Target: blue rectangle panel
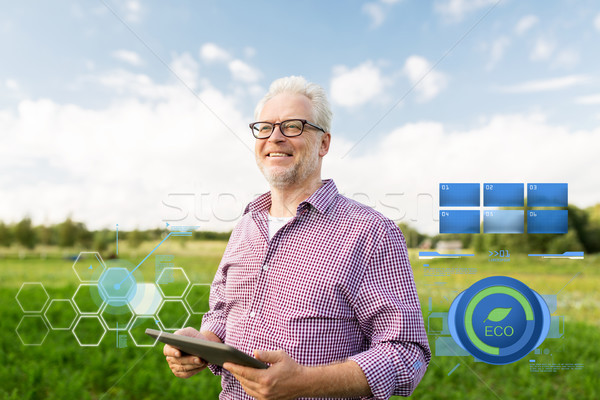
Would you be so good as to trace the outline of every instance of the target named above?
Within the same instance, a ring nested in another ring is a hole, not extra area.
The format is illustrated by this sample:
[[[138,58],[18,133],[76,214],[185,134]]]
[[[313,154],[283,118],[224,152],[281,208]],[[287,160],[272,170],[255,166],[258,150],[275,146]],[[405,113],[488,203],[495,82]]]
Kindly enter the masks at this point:
[[[440,216],[439,229],[440,233],[480,233],[480,214],[479,210],[440,210]]]
[[[524,183],[484,183],[484,193],[483,191],[484,199],[484,206],[499,207],[524,207]]]
[[[487,211],[487,209],[484,213],[483,223],[484,233],[520,234],[524,233],[524,210],[493,210]]]
[[[439,191],[440,195],[440,207],[480,207],[480,183],[440,183],[440,187]]]
[[[527,233],[532,234],[566,234],[568,231],[568,210],[529,210],[527,214]]]
[[[568,207],[568,183],[527,183],[527,203],[528,207]]]

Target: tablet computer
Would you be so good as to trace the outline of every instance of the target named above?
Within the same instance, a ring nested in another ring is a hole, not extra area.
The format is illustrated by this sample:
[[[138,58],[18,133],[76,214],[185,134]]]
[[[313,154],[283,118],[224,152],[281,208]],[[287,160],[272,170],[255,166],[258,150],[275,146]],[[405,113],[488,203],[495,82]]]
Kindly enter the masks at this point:
[[[169,333],[147,328],[145,332],[148,335],[174,347],[185,353],[198,356],[209,363],[221,366],[226,362],[231,362],[236,364],[259,369],[267,369],[268,365],[229,345],[210,341],[203,339]]]

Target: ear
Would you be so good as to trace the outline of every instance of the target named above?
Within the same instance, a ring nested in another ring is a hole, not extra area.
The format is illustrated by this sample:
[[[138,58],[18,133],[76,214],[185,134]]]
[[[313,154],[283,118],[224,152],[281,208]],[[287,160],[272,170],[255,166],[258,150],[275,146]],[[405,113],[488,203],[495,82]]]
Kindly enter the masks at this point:
[[[321,136],[320,140],[319,155],[321,157],[325,156],[328,153],[331,139],[331,134],[328,132],[324,132]]]

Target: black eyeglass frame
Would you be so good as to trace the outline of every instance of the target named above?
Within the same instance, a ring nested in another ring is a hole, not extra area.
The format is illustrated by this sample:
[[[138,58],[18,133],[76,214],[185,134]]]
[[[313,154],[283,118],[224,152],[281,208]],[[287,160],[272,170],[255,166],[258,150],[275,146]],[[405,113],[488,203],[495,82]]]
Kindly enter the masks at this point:
[[[301,135],[304,131],[305,125],[308,125],[321,131],[326,132],[324,129],[304,119],[295,118],[293,119],[285,120],[278,123],[274,123],[265,121],[259,121],[251,123],[249,125],[253,135],[257,139],[267,139],[271,136],[274,131],[276,125],[279,125],[281,133],[286,137],[296,137]],[[301,132],[296,135],[289,135],[285,134],[283,130],[281,130],[281,125],[291,121],[300,121],[302,124]],[[255,133],[254,126],[261,123],[270,124],[272,125],[272,129],[269,135],[264,137],[258,137]]]

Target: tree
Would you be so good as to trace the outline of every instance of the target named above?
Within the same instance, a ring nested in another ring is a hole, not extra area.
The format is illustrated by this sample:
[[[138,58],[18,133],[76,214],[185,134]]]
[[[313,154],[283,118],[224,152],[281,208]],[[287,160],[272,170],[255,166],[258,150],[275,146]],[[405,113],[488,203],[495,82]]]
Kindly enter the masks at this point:
[[[417,248],[422,242],[426,237],[426,236],[420,233],[415,229],[405,223],[401,223],[398,225],[401,230],[405,238],[406,243],[408,248]]]
[[[48,245],[55,244],[54,240],[55,240],[53,231],[52,226],[39,225],[36,229],[37,234],[39,241],[40,244],[44,245]]]
[[[138,247],[144,239],[142,232],[140,232],[136,227],[136,229],[130,232],[127,236],[127,240],[130,247],[134,249]]]
[[[13,240],[13,236],[11,231],[9,227],[7,226],[2,222],[0,222],[0,246],[2,246],[9,247],[11,244]]]
[[[69,216],[64,222],[59,225],[58,230],[59,233],[58,244],[61,247],[70,247],[74,246],[77,239],[77,227],[76,225]]]
[[[112,236],[107,229],[103,229],[95,232],[94,235],[93,246],[94,250],[101,252],[107,250],[109,244],[112,240]]]
[[[31,219],[28,217],[24,217],[15,227],[15,236],[18,243],[29,249],[33,249],[35,247],[37,238],[36,237],[35,232],[32,226]]]

